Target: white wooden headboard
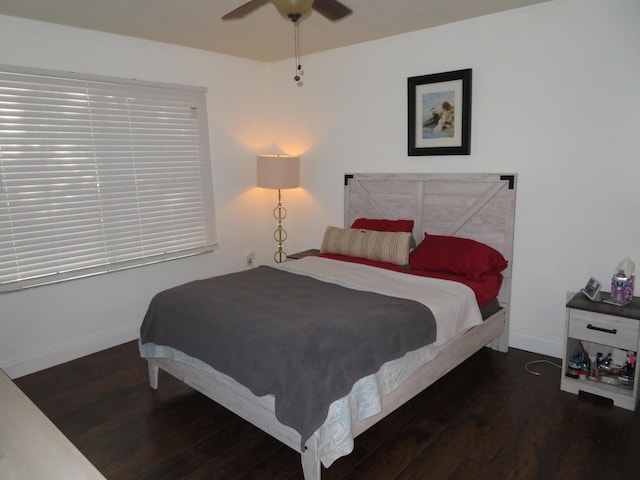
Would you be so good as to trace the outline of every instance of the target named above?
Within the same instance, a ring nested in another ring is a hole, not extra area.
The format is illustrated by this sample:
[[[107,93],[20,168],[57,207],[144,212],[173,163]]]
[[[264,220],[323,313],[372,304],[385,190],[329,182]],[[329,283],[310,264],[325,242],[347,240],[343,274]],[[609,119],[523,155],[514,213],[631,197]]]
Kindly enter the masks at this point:
[[[504,280],[499,296],[499,301],[506,305],[510,304],[517,174],[471,173],[436,174],[428,173],[409,174],[387,173],[359,173],[345,175],[345,227],[350,226],[354,220],[361,217],[391,219],[414,219],[414,238],[419,244],[425,232],[440,235],[448,235],[469,238],[482,242],[498,250],[509,261],[509,267],[503,272]]]

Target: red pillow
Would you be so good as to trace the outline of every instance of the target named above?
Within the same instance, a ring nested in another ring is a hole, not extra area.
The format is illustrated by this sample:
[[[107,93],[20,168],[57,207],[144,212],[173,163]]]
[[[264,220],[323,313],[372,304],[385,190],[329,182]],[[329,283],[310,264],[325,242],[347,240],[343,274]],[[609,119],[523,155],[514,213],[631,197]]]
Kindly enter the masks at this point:
[[[376,219],[358,218],[352,223],[351,228],[388,232],[412,232],[414,224],[414,220],[396,220]]]
[[[412,233],[414,224],[414,220],[396,220],[378,219],[358,218],[352,223],[351,228],[387,232],[407,232]],[[416,242],[412,235],[410,239],[410,248],[415,248]]]
[[[490,273],[498,273],[507,268],[508,263],[500,253],[488,245],[466,238],[425,234],[423,241],[410,253],[409,264],[411,269],[426,270],[451,273],[465,276],[470,279],[477,280],[480,276]]]

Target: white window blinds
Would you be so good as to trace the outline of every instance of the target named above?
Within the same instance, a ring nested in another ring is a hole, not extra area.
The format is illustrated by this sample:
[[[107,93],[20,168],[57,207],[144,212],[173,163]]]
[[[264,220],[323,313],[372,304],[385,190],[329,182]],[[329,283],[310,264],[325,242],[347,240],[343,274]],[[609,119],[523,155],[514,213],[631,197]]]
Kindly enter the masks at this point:
[[[0,292],[118,270],[206,252],[217,248],[205,89],[11,67],[0,65]]]

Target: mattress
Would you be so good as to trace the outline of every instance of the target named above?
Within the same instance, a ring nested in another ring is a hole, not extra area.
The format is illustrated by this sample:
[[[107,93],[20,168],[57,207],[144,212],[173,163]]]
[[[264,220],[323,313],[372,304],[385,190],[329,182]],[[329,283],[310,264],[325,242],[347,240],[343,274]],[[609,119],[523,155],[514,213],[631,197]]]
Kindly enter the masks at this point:
[[[432,342],[436,339],[437,324],[431,310],[421,302],[347,287],[276,268],[262,265],[255,268],[194,281],[159,292],[151,301],[140,329],[141,342],[169,346],[197,358],[233,378],[257,396],[274,394],[276,418],[283,424],[294,428],[301,436],[301,447],[323,422],[331,402],[347,394],[358,379],[375,372],[386,362]]]
[[[353,448],[353,427],[357,422],[380,412],[382,408],[382,397],[390,392],[420,367],[436,356],[448,343],[472,327],[482,323],[482,318],[472,289],[458,282],[408,275],[397,271],[383,270],[367,265],[349,263],[318,257],[307,257],[300,260],[280,265],[277,268],[355,289],[375,292],[422,302],[433,311],[437,324],[437,335],[434,343],[410,352],[400,358],[386,363],[374,374],[366,376],[355,383],[349,394],[331,403],[327,417],[315,434],[319,439],[319,455],[321,461],[327,468],[338,458],[351,452]],[[141,356],[146,357],[165,357],[192,365],[216,375],[222,375],[207,364],[168,347],[152,344],[140,345]]]

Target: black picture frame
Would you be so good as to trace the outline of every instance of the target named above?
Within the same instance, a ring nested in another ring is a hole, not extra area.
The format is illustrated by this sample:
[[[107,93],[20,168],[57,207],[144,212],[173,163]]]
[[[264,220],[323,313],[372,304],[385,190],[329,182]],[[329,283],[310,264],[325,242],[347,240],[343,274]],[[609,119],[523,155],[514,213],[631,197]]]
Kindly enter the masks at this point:
[[[472,68],[453,71],[412,77],[408,77],[408,156],[443,155],[470,155]]]

